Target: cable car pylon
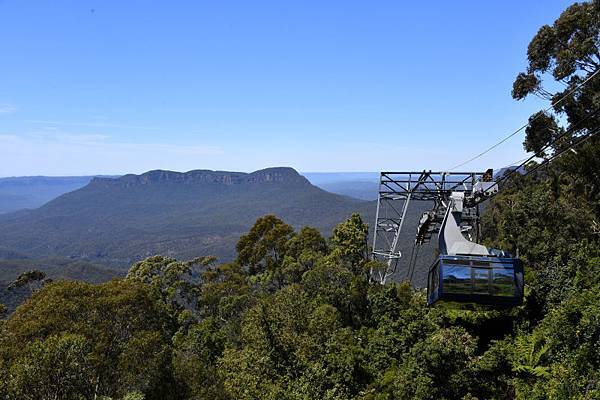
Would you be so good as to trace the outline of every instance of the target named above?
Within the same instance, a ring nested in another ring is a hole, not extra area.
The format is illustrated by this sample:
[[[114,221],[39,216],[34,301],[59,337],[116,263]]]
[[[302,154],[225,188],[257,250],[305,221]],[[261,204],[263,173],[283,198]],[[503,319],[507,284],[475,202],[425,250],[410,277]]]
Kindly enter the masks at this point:
[[[428,304],[439,302],[471,303],[504,306],[513,306],[521,303],[523,296],[523,269],[521,261],[500,250],[488,248],[476,242],[479,235],[479,204],[498,192],[498,184],[493,181],[493,170],[482,172],[381,172],[375,226],[373,237],[373,258],[382,262],[386,268],[378,271],[371,271],[371,279],[384,284],[395,274],[402,255],[400,248],[400,238],[406,225],[408,207],[413,202],[429,202],[430,208],[422,214],[417,226],[413,245],[405,277],[411,284],[415,270],[420,246],[430,241],[436,233],[439,256],[428,272]]]

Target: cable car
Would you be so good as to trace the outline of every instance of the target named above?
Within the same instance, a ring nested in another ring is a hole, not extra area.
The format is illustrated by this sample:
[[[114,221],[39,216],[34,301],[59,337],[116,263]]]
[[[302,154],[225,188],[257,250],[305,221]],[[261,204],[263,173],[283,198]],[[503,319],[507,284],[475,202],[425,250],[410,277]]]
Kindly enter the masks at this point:
[[[450,302],[512,307],[521,304],[524,295],[523,266],[521,260],[511,257],[503,251],[489,248],[471,241],[466,238],[461,227],[461,220],[463,213],[463,206],[464,194],[454,193],[450,196],[450,203],[443,220],[438,237],[438,244],[441,256],[430,269],[428,276],[428,290],[427,301],[429,305],[442,301]]]
[[[430,241],[436,232],[439,256],[428,272],[427,293],[427,305],[444,303],[461,308],[475,306],[512,307],[522,304],[524,295],[524,270],[522,262],[504,251],[487,247],[477,242],[479,227],[479,204],[496,194],[500,188],[493,178],[493,169],[483,173],[447,172],[382,172],[381,176],[373,246],[373,255],[387,261],[387,269],[379,274],[380,283],[385,284],[386,279],[394,273],[401,252],[397,249],[408,206],[411,200],[433,202],[433,209],[424,212],[419,221],[406,275],[411,284],[418,253],[418,246]],[[384,239],[378,241],[378,235]]]
[[[502,307],[512,307],[522,304],[524,286],[523,282],[523,266],[521,260],[516,258],[449,255],[442,255],[429,270],[428,279],[427,304],[432,305],[438,302],[468,303]]]

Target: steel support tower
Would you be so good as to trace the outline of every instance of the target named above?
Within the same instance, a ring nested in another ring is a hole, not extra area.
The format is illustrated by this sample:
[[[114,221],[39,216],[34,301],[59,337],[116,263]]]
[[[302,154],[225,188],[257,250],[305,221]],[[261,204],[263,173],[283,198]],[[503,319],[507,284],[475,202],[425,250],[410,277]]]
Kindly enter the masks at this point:
[[[451,193],[464,192],[465,198],[477,200],[476,185],[480,182],[491,182],[493,172],[489,170],[485,172],[434,172],[430,171],[414,172],[381,172],[372,250],[373,258],[384,263],[385,269],[377,271],[371,271],[371,279],[385,284],[387,280],[396,270],[398,262],[403,255],[399,245],[400,236],[407,216],[407,211],[410,203],[416,201],[425,201],[431,203],[431,208],[423,214],[416,233],[415,245],[427,243],[433,234],[439,229],[439,225],[448,206]],[[466,204],[466,209],[463,230],[468,236],[478,235],[479,210],[478,201],[473,201],[473,204]]]

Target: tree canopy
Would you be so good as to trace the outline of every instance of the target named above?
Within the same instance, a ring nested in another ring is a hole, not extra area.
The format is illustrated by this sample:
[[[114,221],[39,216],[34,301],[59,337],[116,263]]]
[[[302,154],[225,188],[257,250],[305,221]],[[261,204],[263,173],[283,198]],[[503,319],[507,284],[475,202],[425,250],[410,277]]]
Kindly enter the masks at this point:
[[[527,70],[518,74],[513,85],[512,96],[519,100],[533,94],[552,101],[553,113],[560,117],[565,117],[574,128],[573,135],[585,135],[600,125],[600,114],[591,115],[600,107],[600,76],[591,77],[600,71],[600,1],[594,0],[589,2],[575,3],[566,9],[553,24],[542,26],[529,44],[527,53],[528,65]],[[533,115],[527,128],[527,137],[524,144],[527,151],[538,152],[561,132],[556,119],[549,113],[540,112]],[[579,85],[589,79],[587,83],[578,90]]]

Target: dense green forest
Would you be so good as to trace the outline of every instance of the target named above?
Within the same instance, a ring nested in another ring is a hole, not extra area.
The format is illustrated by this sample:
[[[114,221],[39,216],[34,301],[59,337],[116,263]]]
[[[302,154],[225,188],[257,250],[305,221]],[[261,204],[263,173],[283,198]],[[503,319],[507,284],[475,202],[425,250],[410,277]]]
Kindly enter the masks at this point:
[[[538,169],[535,162],[526,165],[529,175],[513,174],[487,208],[482,224],[487,244],[519,254],[526,267],[525,304],[512,310],[461,310],[426,306],[424,291],[400,282],[384,286],[369,283],[368,270],[379,266],[369,260],[368,227],[357,213],[336,227],[328,239],[309,226],[297,231],[273,215],[263,217],[236,243],[237,260],[223,265],[210,256],[184,261],[162,256],[151,257],[132,266],[126,278],[98,284],[69,281],[44,282],[41,274],[22,275],[15,285],[31,291],[32,297],[0,323],[0,399],[332,399],[600,399],[600,140],[594,133],[600,126],[600,119],[594,112],[600,105],[600,77],[568,95],[550,111],[532,116],[524,146],[544,159],[577,142],[578,146]],[[553,25],[543,26],[528,46],[528,71],[518,75],[512,93],[517,100],[531,94],[559,99],[600,69],[600,1],[571,5]],[[561,92],[551,93],[543,81],[562,81]],[[566,131],[561,120],[577,128]]]

